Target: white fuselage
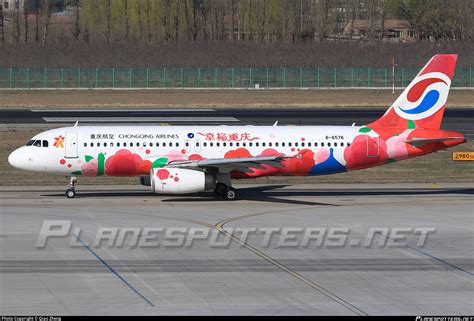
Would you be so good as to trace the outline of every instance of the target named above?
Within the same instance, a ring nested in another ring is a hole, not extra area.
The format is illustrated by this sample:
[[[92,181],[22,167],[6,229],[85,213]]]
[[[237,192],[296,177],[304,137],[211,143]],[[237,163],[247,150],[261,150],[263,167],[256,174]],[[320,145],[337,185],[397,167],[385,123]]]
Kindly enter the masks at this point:
[[[334,158],[344,166],[344,150],[358,134],[361,127],[355,126],[228,126],[79,126],[54,129],[38,134],[31,141],[48,141],[48,147],[40,147],[38,143],[17,149],[9,158],[11,164],[22,169],[64,175],[86,170],[85,163],[100,156],[104,161],[124,149],[144,160],[155,161],[160,158],[167,162],[196,158],[212,159],[228,157],[243,157],[245,153],[255,156],[267,153],[278,153],[285,156],[298,156],[299,151],[313,151],[317,158],[318,153],[327,153],[331,148]],[[99,168],[98,175],[107,175],[107,171]]]

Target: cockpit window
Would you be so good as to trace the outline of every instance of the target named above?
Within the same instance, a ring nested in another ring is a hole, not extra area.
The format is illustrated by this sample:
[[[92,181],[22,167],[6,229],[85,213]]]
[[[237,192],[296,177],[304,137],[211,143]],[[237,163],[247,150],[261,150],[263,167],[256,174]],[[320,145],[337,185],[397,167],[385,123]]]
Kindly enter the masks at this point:
[[[36,140],[33,144],[33,146],[37,147],[41,147],[41,140]]]
[[[34,144],[32,143],[36,142],[33,140],[31,140],[27,142],[26,146],[30,146]]]
[[[43,140],[42,142],[42,146],[44,147],[48,147],[48,141],[47,140]]]

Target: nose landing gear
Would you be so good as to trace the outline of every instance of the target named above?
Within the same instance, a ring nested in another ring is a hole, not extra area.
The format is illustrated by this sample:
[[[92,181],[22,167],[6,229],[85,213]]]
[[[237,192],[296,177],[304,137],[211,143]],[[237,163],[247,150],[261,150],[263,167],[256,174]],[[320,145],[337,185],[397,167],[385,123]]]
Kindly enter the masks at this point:
[[[69,176],[67,177],[68,181],[68,188],[65,193],[66,197],[69,198],[74,198],[76,194],[75,189],[75,184],[77,180],[77,177],[73,176]]]

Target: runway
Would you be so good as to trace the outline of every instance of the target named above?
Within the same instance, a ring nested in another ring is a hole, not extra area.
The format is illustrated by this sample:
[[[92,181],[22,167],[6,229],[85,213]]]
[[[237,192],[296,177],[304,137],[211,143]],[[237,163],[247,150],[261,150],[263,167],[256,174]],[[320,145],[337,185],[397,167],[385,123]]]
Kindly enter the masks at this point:
[[[194,124],[261,125],[273,125],[277,120],[279,125],[339,125],[366,124],[380,117],[385,112],[386,108],[354,108],[232,108],[200,109],[170,109],[172,108],[110,110],[100,109],[78,110],[14,109],[0,109],[0,122],[7,125],[32,124],[69,125],[78,121],[82,124],[135,123],[174,125]],[[474,121],[474,108],[452,108],[448,107],[445,112],[443,123],[443,128],[456,131],[465,132],[472,131],[472,125]]]
[[[474,255],[472,249],[474,238],[474,186],[470,184],[405,184],[341,185],[317,184],[311,185],[273,185],[265,186],[237,185],[241,199],[231,202],[216,199],[210,192],[184,196],[154,195],[142,186],[78,186],[78,196],[74,199],[64,198],[64,187],[0,187],[0,193],[0,314],[257,314],[319,314],[366,315],[389,314],[440,315],[473,315]],[[220,243],[228,241],[228,246],[213,246],[206,238],[175,246],[132,246],[128,241],[122,246],[110,246],[104,241],[96,246],[93,242],[99,228],[128,228],[142,231],[146,228],[185,229],[193,228],[217,233]],[[326,235],[323,244],[311,243],[307,247],[301,243],[302,235],[294,232],[296,245],[280,243],[288,228],[307,230],[312,228],[348,230],[347,242],[335,246],[328,242],[335,239]],[[49,220],[70,222],[72,232],[66,236],[51,237],[43,249],[36,246],[42,225]],[[367,234],[374,228],[405,229],[406,242],[391,246],[392,234],[376,233],[373,244],[365,245],[353,240],[366,240]],[[424,245],[420,245],[419,235],[406,231],[419,228],[432,229]],[[251,232],[246,239],[240,230],[275,230],[271,236]]]

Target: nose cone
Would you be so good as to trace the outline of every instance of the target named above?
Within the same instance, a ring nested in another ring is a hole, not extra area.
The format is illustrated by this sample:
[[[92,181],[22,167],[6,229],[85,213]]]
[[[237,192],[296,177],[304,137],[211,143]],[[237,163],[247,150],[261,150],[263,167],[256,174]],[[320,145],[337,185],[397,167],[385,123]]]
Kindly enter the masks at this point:
[[[10,154],[8,158],[8,161],[11,166],[21,169],[23,169],[25,161],[23,155],[24,154],[22,150],[21,149],[17,149]]]

